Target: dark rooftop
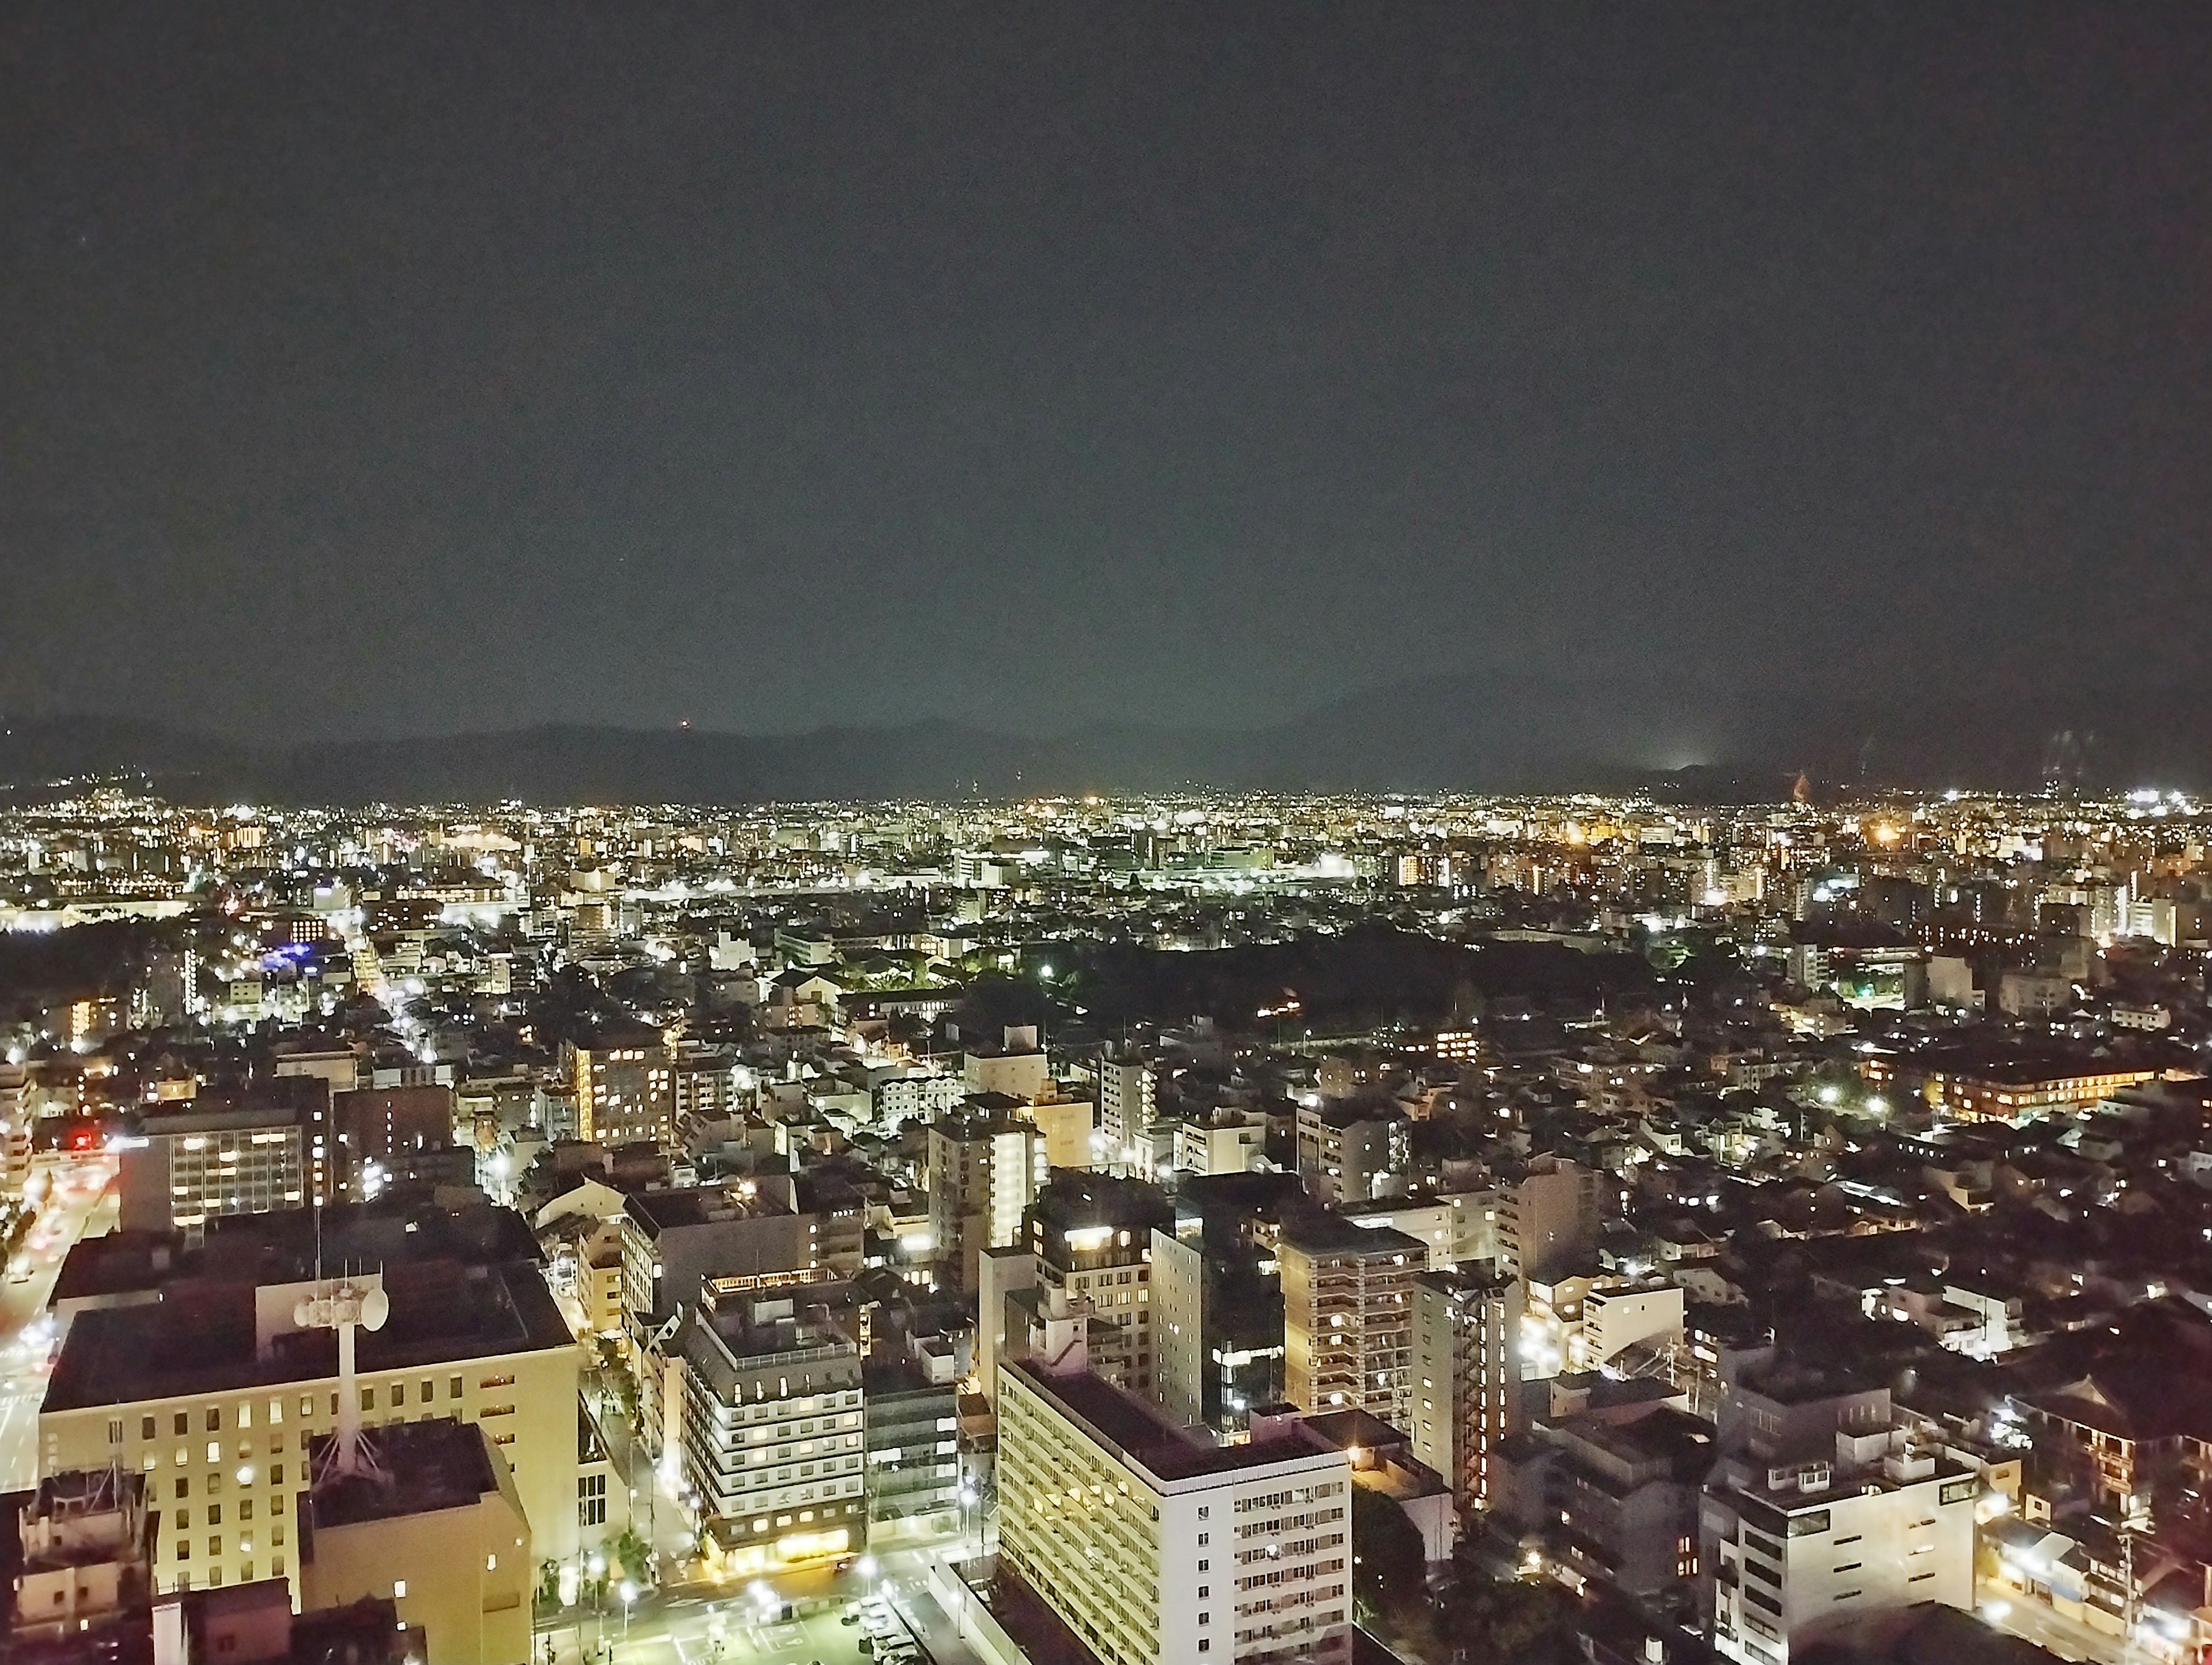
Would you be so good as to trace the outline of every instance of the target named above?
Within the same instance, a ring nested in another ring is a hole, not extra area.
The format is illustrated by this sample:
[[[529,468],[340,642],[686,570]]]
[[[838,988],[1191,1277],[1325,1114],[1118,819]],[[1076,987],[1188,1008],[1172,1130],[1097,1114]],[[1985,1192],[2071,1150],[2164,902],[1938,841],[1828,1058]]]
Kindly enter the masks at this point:
[[[1205,1444],[1161,1418],[1152,1407],[1096,1375],[1052,1376],[1027,1361],[1008,1366],[1108,1444],[1160,1480],[1171,1481],[1326,1454],[1333,1449],[1306,1431],[1302,1422],[1289,1423],[1280,1437],[1228,1446]]]

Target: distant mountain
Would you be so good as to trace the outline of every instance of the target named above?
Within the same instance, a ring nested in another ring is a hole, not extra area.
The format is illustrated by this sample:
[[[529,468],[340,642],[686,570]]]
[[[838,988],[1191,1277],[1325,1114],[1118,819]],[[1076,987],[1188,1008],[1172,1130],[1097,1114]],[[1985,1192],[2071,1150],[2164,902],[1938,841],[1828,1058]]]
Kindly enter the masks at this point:
[[[1639,784],[1696,801],[1780,800],[1801,771],[1824,786],[2033,788],[2054,768],[2084,787],[2212,783],[2212,686],[2128,688],[2085,696],[2039,689],[1890,690],[1836,700],[1802,690],[1757,690],[1589,679],[1542,681],[1479,672],[1419,678],[1362,690],[1275,726],[1243,730],[1102,723],[1053,736],[1021,736],[939,720],[893,727],[843,726],[779,736],[551,725],[503,732],[292,744],[239,744],[131,720],[79,715],[0,725],[0,783],[19,796],[50,794],[58,779],[135,772],[169,795],[196,801],[743,802],[1161,790],[1186,787],[1286,790],[1617,790]]]

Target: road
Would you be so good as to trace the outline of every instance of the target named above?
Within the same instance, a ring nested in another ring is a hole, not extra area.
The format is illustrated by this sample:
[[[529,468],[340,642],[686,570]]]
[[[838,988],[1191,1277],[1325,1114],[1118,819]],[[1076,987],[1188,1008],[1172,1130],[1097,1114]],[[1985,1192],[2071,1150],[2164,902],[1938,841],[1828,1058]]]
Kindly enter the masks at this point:
[[[840,1617],[873,1589],[880,1593],[910,1635],[917,1636],[935,1665],[982,1665],[944,1615],[926,1587],[928,1560],[951,1548],[943,1545],[894,1551],[835,1578],[823,1570],[720,1589],[686,1585],[647,1595],[632,1605],[626,1626],[621,1603],[611,1598],[606,1610],[595,1616],[587,1607],[538,1627],[540,1661],[550,1641],[554,1665],[584,1665],[592,1655],[613,1665],[860,1665],[860,1626],[842,1625]],[[764,1615],[787,1602],[812,1604],[820,1601],[823,1609],[801,1619],[764,1622]]]
[[[1980,1612],[1994,1628],[2042,1647],[2065,1660],[2094,1662],[2094,1665],[2153,1665],[2149,1653],[2127,1646],[2118,1638],[2094,1629],[2057,1613],[2043,1602],[2009,1593],[1995,1583],[1984,1582]]]
[[[103,1157],[70,1159],[41,1158],[36,1171],[50,1177],[49,1198],[21,1255],[31,1275],[19,1283],[12,1266],[0,1286],[0,1491],[27,1489],[38,1483],[37,1419],[46,1388],[54,1332],[45,1312],[64,1257],[81,1236],[100,1236],[114,1228],[116,1209],[112,1160]]]

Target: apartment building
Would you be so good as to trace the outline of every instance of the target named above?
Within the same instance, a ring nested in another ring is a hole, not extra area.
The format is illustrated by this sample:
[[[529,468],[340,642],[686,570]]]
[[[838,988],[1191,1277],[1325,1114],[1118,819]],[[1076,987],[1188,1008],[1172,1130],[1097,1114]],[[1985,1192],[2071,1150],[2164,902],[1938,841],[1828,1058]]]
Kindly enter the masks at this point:
[[[1522,1281],[1486,1266],[1425,1273],[1414,1280],[1412,1444],[1414,1457],[1447,1479],[1463,1511],[1486,1510],[1493,1503],[1493,1455],[1522,1425],[1519,1339],[1523,1299]]]
[[[669,1147],[675,1143],[674,1063],[659,1032],[641,1025],[603,1028],[583,1042],[563,1044],[563,1070],[575,1097],[580,1139],[611,1146],[635,1142],[649,1142]]]
[[[1174,1225],[1175,1210],[1158,1188],[1146,1181],[1114,1178],[1088,1172],[1063,1170],[1053,1176],[1028,1212],[1029,1241],[1044,1285],[1064,1291],[1072,1301],[1087,1303],[1094,1317],[1122,1331],[1119,1350],[1127,1364],[1116,1377],[1141,1395],[1152,1393],[1156,1328],[1152,1285],[1153,1232]]]
[[[1140,1057],[1107,1051],[1091,1066],[1097,1087],[1100,1132],[1109,1162],[1121,1162],[1123,1154],[1155,1121],[1157,1115],[1157,1083],[1150,1066]]]
[[[1930,1602],[1969,1610],[1974,1601],[1975,1504],[1983,1484],[1973,1469],[1917,1441],[1893,1412],[1887,1387],[1868,1388],[1778,1360],[1737,1383],[1721,1419],[1724,1458],[1705,1486],[1700,1514],[1700,1593],[1718,1652],[1744,1665],[1786,1665],[1793,1650],[1869,1615]]]
[[[1348,1661],[1352,1644],[1351,1464],[1346,1453],[1313,1436],[1288,1408],[1255,1419],[1249,1442],[1219,1447],[1183,1432],[1144,1401],[1088,1371],[1079,1336],[1070,1331],[1065,1346],[1000,1369],[1000,1565],[1044,1601],[1104,1665],[1182,1665],[1216,1658],[1232,1662]]]
[[[1496,1227],[1498,1255],[1506,1271],[1534,1281],[1547,1282],[1576,1268],[1592,1255],[1602,1216],[1605,1176],[1562,1158],[1539,1158],[1520,1178],[1498,1188]]]
[[[957,1112],[932,1123],[928,1130],[926,1181],[929,1199],[932,1247],[942,1288],[969,1291],[975,1286],[978,1258],[984,1249],[1011,1246],[1022,1241],[1024,1214],[1049,1176],[1046,1137],[1036,1124],[1010,1114],[981,1115]]]
[[[1411,1167],[1411,1123],[1402,1110],[1395,1106],[1324,1099],[1300,1106],[1297,1119],[1297,1168],[1313,1194],[1322,1202],[1348,1204],[1371,1200],[1384,1178],[1405,1174]]]
[[[1410,1427],[1414,1287],[1427,1266],[1425,1244],[1390,1228],[1364,1229],[1334,1215],[1315,1215],[1285,1224],[1279,1247],[1284,1316],[1285,1397],[1310,1412],[1363,1409],[1404,1431]]]

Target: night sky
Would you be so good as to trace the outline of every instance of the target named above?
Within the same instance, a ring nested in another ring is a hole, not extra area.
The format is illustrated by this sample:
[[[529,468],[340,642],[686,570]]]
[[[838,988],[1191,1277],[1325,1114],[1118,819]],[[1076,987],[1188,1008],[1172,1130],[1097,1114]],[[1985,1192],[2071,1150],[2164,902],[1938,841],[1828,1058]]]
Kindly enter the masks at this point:
[[[1042,729],[1102,718],[1256,724],[1391,679],[1461,668],[1814,689],[2199,677],[2212,613],[2212,20],[2200,6],[107,6],[66,1],[0,17],[0,697],[12,711],[112,710],[239,736],[426,732],[559,720],[766,730],[937,715]]]

